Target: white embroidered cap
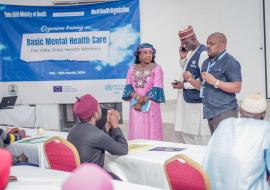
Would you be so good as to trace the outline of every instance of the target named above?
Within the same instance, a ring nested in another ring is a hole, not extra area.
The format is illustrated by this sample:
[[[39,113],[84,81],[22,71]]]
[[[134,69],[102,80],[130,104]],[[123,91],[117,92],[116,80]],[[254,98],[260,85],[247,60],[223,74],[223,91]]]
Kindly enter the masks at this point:
[[[245,111],[251,113],[262,113],[266,111],[267,106],[266,99],[258,92],[254,92],[245,97],[241,104],[241,108]]]

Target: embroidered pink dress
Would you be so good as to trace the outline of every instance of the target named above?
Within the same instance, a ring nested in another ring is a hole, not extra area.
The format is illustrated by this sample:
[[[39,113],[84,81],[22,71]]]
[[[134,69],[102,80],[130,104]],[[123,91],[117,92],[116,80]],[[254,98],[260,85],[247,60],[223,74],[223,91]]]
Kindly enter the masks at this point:
[[[151,102],[150,103],[150,107],[147,112],[143,112],[135,110],[134,107],[130,107],[129,120],[129,124],[128,139],[142,139],[163,140],[163,132],[161,112],[160,107],[160,103],[165,101],[165,98],[163,88],[163,72],[161,66],[154,63],[152,63],[146,68],[142,68],[139,64],[135,64],[130,67],[128,71],[125,89],[123,95],[123,100],[131,101],[130,93],[135,92],[140,95],[149,97]]]

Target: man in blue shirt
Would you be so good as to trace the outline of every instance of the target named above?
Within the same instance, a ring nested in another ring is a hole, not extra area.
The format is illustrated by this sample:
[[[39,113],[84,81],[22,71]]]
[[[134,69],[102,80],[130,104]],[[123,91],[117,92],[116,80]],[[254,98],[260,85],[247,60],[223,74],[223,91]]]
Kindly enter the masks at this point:
[[[222,121],[211,138],[206,150],[203,161],[203,167],[209,176],[211,184],[213,190],[270,190],[270,187],[267,181],[267,177],[269,180],[270,164],[270,125],[268,121],[263,121],[266,110],[266,100],[258,93],[252,93],[244,99],[241,105],[240,112],[241,118],[229,118]]]
[[[226,50],[226,46],[227,42],[225,34],[219,33],[213,33],[208,37],[207,42],[207,50],[209,58],[204,61],[202,68],[201,76],[201,80],[195,80],[190,72],[186,71],[183,75],[184,79],[190,83],[191,85],[200,90],[203,106],[203,112],[204,118],[208,120],[209,127],[212,134],[222,120],[231,117],[238,117],[236,93],[240,93],[242,81],[241,72],[241,67],[238,61],[233,58]]]

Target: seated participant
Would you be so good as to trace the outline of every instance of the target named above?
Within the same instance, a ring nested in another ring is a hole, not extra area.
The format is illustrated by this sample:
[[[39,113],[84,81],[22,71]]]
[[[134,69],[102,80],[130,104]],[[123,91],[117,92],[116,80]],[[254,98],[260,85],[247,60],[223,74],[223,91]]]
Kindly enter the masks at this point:
[[[100,106],[98,102],[94,97],[89,94],[87,94],[78,99],[73,108],[74,114],[79,118],[80,122],[76,124],[72,128],[69,132],[67,139],[70,142],[77,148],[80,158],[81,163],[94,163],[102,167],[103,167],[104,163],[105,151],[106,151],[114,155],[126,155],[128,152],[128,145],[126,140],[119,126],[119,113],[115,110],[109,110],[107,114],[107,121],[105,125],[106,131],[102,130],[96,126],[97,121],[100,120],[102,114]],[[112,174],[112,175],[116,180],[118,178]]]
[[[213,190],[269,190],[270,188],[267,180],[270,170],[270,126],[269,122],[263,120],[265,116],[266,108],[266,100],[258,93],[252,93],[243,100],[240,109],[240,114],[241,118],[229,118],[221,122],[209,142],[203,162],[203,166],[209,176],[211,184]]]
[[[4,130],[0,128],[0,148],[4,148],[5,146],[10,144],[25,137],[26,135],[24,130],[17,128],[12,128],[8,133],[4,131]],[[28,157],[23,153],[20,155],[13,155],[13,165],[15,165],[21,163],[27,163],[28,161]]]
[[[25,136],[25,131],[23,130],[21,130],[17,128],[13,128],[8,132],[7,132],[4,130],[0,128],[0,147],[5,147],[3,146],[8,145],[12,143],[25,137],[26,135]]]

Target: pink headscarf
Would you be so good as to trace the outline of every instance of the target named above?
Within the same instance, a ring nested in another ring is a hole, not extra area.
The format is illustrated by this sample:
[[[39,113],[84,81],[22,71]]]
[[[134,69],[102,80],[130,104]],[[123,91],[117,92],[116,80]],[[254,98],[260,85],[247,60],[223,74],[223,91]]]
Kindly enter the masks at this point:
[[[76,169],[73,172],[69,178],[64,182],[62,186],[62,190],[78,190],[76,189],[85,190],[90,190],[88,189],[95,190],[113,190],[112,179],[112,177],[103,169],[97,165],[96,164],[88,163],[84,163]]]

